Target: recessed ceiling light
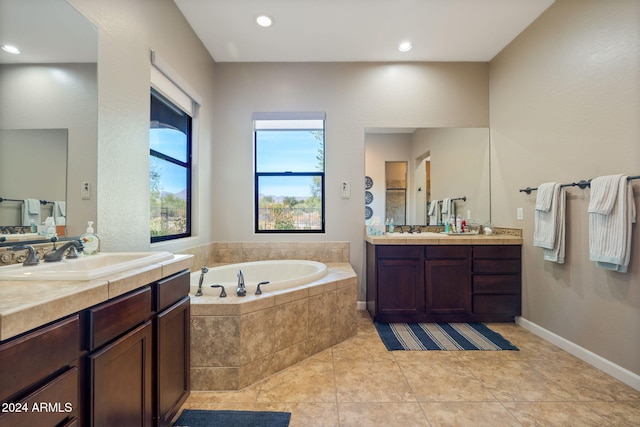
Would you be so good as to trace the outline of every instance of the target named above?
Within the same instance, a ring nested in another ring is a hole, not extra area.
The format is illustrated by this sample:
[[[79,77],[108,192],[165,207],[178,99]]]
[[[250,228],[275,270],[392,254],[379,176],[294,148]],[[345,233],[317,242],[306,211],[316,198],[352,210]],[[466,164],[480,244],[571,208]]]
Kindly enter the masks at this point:
[[[21,53],[19,49],[17,47],[10,45],[2,45],[0,47],[2,50],[12,54],[19,54]]]
[[[398,48],[400,52],[407,52],[411,50],[412,48],[412,43],[409,41],[404,41],[402,42],[401,42]]]
[[[264,27],[269,27],[273,24],[273,20],[270,16],[263,14],[256,16],[255,20],[258,25]]]

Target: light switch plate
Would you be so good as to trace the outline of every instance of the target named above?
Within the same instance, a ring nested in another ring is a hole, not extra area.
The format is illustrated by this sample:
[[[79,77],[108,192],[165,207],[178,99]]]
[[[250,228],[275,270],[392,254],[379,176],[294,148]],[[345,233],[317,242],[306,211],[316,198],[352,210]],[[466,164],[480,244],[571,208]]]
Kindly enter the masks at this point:
[[[351,194],[350,186],[350,182],[348,181],[342,181],[341,184],[341,198],[344,199],[349,199]]]
[[[82,182],[81,187],[81,198],[84,200],[90,200],[91,198],[91,186],[90,182]]]
[[[523,208],[517,208],[517,220],[523,220]]]

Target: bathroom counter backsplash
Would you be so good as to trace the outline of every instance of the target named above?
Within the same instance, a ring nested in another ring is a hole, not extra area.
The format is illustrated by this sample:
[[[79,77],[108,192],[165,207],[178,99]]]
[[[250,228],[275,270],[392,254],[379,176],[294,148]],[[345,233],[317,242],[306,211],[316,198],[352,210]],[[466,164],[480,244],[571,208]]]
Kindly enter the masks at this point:
[[[88,281],[7,281],[0,283],[0,341],[2,341],[113,298],[191,267],[193,255],[174,255],[173,259],[140,268],[136,268],[99,279]]]

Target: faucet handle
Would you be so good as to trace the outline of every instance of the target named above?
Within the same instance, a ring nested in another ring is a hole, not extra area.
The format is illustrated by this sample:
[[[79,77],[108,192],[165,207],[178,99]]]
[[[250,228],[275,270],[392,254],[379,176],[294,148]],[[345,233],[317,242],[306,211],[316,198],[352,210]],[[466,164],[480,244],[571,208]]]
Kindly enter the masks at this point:
[[[257,288],[255,294],[256,295],[260,295],[262,294],[262,290],[261,290],[260,286],[263,285],[269,284],[269,281],[266,281],[258,283]]]

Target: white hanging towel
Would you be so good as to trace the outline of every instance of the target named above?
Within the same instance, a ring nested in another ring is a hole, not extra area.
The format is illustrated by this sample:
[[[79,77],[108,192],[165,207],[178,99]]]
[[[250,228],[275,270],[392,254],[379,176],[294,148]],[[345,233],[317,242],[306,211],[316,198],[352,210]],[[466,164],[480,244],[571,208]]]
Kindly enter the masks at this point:
[[[450,198],[445,198],[442,203],[442,211],[441,209],[442,223],[446,223],[450,222],[450,218],[453,216],[455,219],[455,205],[452,199]]]
[[[37,199],[24,199],[22,203],[22,226],[30,226],[32,222],[36,225],[40,225],[41,218],[40,217],[40,201]]]
[[[428,213],[429,217],[429,224],[432,225],[438,225],[441,213],[440,205],[438,200],[435,200],[431,201]]]
[[[589,224],[589,246],[590,260],[595,261],[597,266],[626,274],[630,260],[632,233],[632,224],[636,222],[636,210],[632,188],[627,179],[626,175],[618,174],[600,177],[593,179],[590,184],[591,190],[591,196],[588,208]]]
[[[534,220],[534,239],[533,246],[542,247],[544,251],[543,259],[561,264],[565,263],[565,233],[566,211],[566,193],[559,183],[555,182],[541,184],[538,188]]]
[[[53,216],[56,224],[61,226],[66,225],[66,201],[56,201],[53,205]]]

